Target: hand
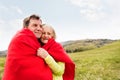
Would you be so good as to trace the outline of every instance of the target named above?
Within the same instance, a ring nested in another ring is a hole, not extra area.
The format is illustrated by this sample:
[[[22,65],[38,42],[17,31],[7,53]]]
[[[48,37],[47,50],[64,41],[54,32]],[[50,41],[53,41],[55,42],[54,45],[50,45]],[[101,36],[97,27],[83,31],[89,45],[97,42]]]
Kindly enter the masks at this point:
[[[44,59],[49,55],[48,53],[45,49],[41,48],[40,47],[37,51],[37,56],[39,56]]]

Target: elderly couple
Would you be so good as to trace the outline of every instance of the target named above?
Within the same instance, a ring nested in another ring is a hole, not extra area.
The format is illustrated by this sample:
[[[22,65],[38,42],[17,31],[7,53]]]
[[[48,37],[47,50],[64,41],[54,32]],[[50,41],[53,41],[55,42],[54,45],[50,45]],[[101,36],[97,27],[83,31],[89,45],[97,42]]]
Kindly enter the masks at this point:
[[[17,32],[16,34],[11,41],[9,45],[6,60],[3,77],[2,76],[2,80],[74,80],[75,74],[75,65],[74,63],[66,53],[61,45],[55,41],[56,35],[54,30],[51,26],[46,24],[42,24],[42,21],[38,15],[33,14],[23,20],[23,29]]]

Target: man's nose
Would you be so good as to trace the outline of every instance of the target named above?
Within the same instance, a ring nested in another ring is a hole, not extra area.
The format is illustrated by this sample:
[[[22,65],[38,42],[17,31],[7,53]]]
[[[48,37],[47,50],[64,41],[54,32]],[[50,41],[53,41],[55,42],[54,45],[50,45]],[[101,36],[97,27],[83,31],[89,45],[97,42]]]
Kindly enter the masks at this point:
[[[39,26],[38,25],[37,30],[42,31],[43,29]]]

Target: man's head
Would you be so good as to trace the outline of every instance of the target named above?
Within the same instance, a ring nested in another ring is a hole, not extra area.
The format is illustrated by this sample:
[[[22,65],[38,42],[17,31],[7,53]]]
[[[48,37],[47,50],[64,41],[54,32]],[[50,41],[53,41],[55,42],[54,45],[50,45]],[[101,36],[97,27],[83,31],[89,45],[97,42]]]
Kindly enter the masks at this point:
[[[37,38],[40,38],[42,34],[42,29],[43,31],[42,26],[42,21],[38,15],[32,15],[28,17],[23,20],[23,27],[26,28],[27,28],[33,32]]]
[[[56,34],[55,31],[52,26],[51,26],[47,24],[44,24],[42,25],[43,29],[43,33],[41,37],[41,42],[45,44],[46,43],[47,43],[50,38],[56,39],[54,38],[56,38]]]

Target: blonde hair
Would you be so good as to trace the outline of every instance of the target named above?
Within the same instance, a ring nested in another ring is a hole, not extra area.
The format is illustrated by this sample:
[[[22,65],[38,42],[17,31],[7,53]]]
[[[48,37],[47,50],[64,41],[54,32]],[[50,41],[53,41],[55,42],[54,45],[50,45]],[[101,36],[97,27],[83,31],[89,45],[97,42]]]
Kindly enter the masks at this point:
[[[45,26],[46,27],[47,27],[51,28],[53,36],[51,36],[55,39],[56,39],[56,35],[55,31],[51,25],[47,24],[42,24],[43,30]]]

